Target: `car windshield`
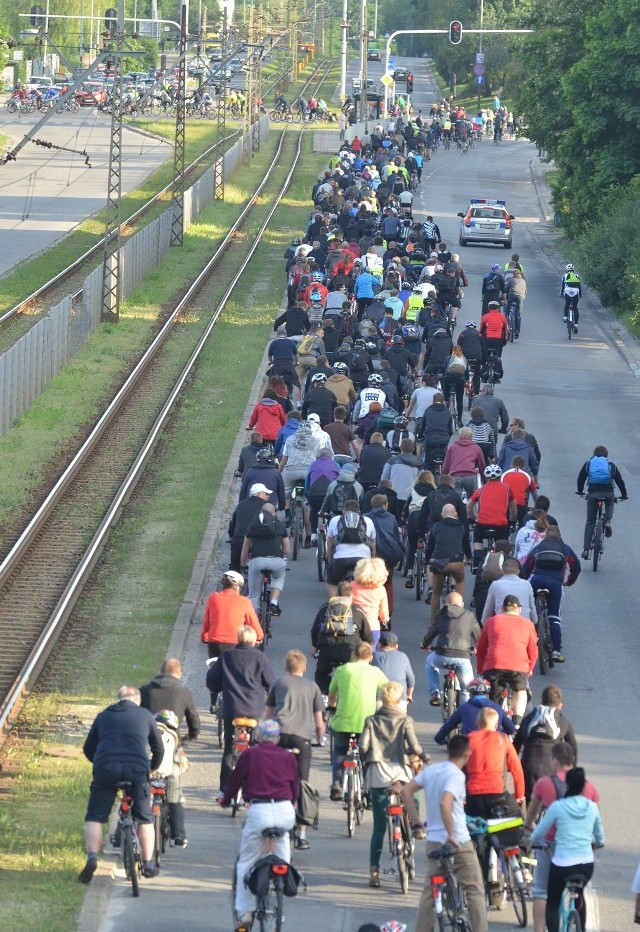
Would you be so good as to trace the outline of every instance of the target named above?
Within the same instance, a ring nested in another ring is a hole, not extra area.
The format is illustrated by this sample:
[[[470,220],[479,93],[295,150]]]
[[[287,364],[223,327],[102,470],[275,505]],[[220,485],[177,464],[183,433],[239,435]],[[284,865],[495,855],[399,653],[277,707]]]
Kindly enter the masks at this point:
[[[498,208],[489,208],[483,207],[481,208],[473,208],[470,215],[475,218],[490,219],[503,219],[503,211]]]

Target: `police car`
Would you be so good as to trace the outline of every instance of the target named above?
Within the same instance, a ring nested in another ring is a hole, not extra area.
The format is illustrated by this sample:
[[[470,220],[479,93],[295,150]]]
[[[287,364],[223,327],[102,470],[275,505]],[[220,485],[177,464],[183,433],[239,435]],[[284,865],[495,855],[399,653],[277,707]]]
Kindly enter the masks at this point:
[[[459,239],[459,244],[463,246],[476,242],[500,243],[509,250],[512,246],[512,222],[515,218],[507,212],[505,200],[481,198],[471,198],[469,207],[465,213],[457,213],[461,220]]]

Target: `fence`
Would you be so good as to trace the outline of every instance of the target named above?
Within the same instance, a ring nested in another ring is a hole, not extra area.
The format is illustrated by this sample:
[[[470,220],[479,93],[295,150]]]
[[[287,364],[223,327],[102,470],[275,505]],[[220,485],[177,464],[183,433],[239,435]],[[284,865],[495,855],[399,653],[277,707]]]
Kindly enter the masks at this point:
[[[48,383],[71,359],[79,347],[99,326],[102,307],[102,267],[98,267],[85,279],[81,291],[67,296],[58,304],[49,308],[46,315],[4,354],[0,356],[0,436],[4,435],[44,389]],[[129,239],[120,250],[121,297],[124,301],[138,286],[149,272],[159,264],[170,245],[172,221],[172,208],[168,208],[164,213]],[[187,230],[213,198],[216,165],[209,168],[195,184],[184,192],[184,229]],[[244,139],[240,138],[222,157],[224,177],[228,177],[242,161]],[[260,140],[264,141],[269,131],[268,115],[260,117]]]

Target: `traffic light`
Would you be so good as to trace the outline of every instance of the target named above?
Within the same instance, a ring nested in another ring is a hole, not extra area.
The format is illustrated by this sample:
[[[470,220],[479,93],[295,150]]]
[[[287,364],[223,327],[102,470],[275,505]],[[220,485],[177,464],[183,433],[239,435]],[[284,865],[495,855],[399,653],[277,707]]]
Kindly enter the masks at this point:
[[[41,5],[33,5],[31,8],[31,13],[30,22],[32,27],[38,27],[44,24],[45,20],[44,11]]]
[[[462,25],[460,21],[453,21],[450,23],[449,36],[450,42],[455,45],[459,44],[461,42],[462,34]]]
[[[116,31],[117,23],[117,10],[113,8],[108,8],[105,13],[105,29],[112,33]]]

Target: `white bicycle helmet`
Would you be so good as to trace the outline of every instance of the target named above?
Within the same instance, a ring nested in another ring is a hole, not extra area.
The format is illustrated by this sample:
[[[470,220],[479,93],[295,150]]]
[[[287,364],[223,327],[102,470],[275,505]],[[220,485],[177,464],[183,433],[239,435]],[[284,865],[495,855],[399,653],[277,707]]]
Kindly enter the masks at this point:
[[[565,272],[567,273],[575,271],[575,266],[570,263],[565,266]]]
[[[381,385],[384,381],[381,375],[377,373],[371,373],[368,378],[368,383],[371,385]]]
[[[490,479],[496,478],[500,478],[502,474],[502,469],[496,464],[490,464],[485,468],[484,473],[485,478]]]
[[[341,362],[337,362],[333,364],[333,371],[337,373],[346,373],[348,370],[348,364]]]
[[[477,329],[477,324],[475,321],[471,320],[466,322],[466,328],[472,328]]]
[[[327,380],[327,374],[320,372],[313,375],[311,379],[311,384],[324,384]]]

